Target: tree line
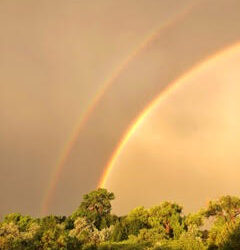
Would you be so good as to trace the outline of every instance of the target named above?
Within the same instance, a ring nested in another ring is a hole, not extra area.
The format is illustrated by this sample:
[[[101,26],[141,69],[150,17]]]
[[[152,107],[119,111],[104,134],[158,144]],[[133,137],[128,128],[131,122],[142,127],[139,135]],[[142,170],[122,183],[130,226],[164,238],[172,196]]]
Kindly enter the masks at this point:
[[[40,218],[35,218],[17,213],[7,214],[0,223],[0,249],[6,250],[63,249],[105,250],[112,249],[129,249],[176,250],[189,250],[240,249],[240,198],[233,196],[224,196],[214,201],[210,201],[206,207],[201,209],[197,213],[183,214],[183,207],[176,203],[166,201],[147,209],[143,207],[137,207],[124,216],[118,216],[111,213],[111,202],[115,197],[113,193],[100,188],[83,196],[83,199],[78,208],[69,216],[56,216],[52,215]]]

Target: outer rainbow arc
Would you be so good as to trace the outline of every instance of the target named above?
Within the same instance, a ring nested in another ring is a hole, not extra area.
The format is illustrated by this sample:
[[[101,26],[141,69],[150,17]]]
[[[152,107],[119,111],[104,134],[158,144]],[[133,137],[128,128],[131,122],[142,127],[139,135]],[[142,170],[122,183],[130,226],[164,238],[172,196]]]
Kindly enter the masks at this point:
[[[204,68],[209,66],[213,61],[217,61],[220,58],[230,55],[234,53],[235,49],[240,49],[240,43],[237,43],[221,51],[216,52],[215,54],[209,57],[203,62],[198,63],[197,65],[191,67],[191,69],[185,73],[180,77],[176,80],[170,83],[141,113],[136,119],[129,127],[125,134],[120,141],[117,147],[105,168],[104,174],[102,176],[99,182],[98,187],[105,188],[107,180],[115,164],[123,149],[129,140],[136,130],[141,124],[148,115],[152,109],[154,109],[157,104],[161,101],[165,99],[176,89],[184,82],[199,72]]]
[[[88,106],[87,111],[83,113],[73,133],[70,137],[70,140],[66,144],[62,152],[55,168],[54,169],[50,183],[42,202],[41,210],[41,214],[44,215],[47,213],[50,202],[54,193],[61,174],[63,168],[67,160],[70,155],[73,148],[76,143],[80,133],[82,129],[85,125],[94,110],[106,91],[114,82],[121,73],[135,57],[139,54],[145,49],[150,46],[153,41],[155,41],[161,32],[162,31],[172,26],[173,25],[191,11],[192,8],[204,0],[200,0],[195,2],[183,9],[180,13],[176,15],[174,19],[170,19],[167,21],[159,28],[148,36],[114,71],[110,78],[104,82],[103,86],[98,90],[96,95],[92,101]]]

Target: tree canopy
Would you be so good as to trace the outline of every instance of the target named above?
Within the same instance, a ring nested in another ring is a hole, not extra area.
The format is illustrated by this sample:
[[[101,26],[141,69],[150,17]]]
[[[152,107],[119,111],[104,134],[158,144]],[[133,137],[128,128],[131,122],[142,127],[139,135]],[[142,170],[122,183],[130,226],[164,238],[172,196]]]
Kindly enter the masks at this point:
[[[223,196],[216,200],[210,201],[206,207],[201,209],[197,213],[183,214],[182,206],[174,202],[165,201],[151,208],[137,207],[124,216],[117,216],[111,213],[112,208],[111,203],[115,197],[113,193],[103,189],[97,189],[83,196],[83,199],[78,208],[69,216],[54,216],[52,215],[41,218],[34,218],[16,213],[6,215],[0,223],[0,249],[6,250],[39,249],[69,249],[73,250],[82,249],[98,249],[102,250],[115,249],[123,249],[182,250],[233,249],[240,250],[240,198],[232,196]]]

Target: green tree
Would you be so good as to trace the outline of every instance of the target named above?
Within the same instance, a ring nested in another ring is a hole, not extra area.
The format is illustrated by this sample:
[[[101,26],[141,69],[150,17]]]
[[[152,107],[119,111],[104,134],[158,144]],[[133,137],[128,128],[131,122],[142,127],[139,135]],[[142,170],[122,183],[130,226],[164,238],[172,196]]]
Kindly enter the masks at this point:
[[[126,216],[120,218],[118,222],[116,223],[114,227],[112,236],[112,240],[117,241],[127,240],[130,235],[134,235],[136,236],[139,234],[140,230],[146,228],[150,228],[148,221],[149,217],[149,213],[148,210],[141,206],[134,209]]]
[[[63,216],[47,216],[39,220],[40,229],[39,230],[39,244],[38,249],[79,249],[82,245],[80,241],[79,241],[75,238],[69,236],[69,231],[66,227],[67,218]]]
[[[72,229],[69,233],[70,236],[72,237],[76,237],[77,239],[85,244],[88,243],[94,243],[96,244],[100,242],[100,237],[99,237],[97,228],[95,227],[93,223],[89,223],[84,217],[79,217],[75,220],[74,225],[74,229]]]
[[[128,228],[126,220],[126,216],[119,218],[119,220],[115,223],[112,234],[111,240],[117,242],[118,242],[128,239]]]
[[[149,215],[149,223],[152,228],[162,228],[165,230],[160,230],[164,232],[165,239],[166,238],[171,238],[178,239],[181,234],[184,230],[184,223],[182,213],[182,207],[175,203],[168,202],[164,202],[157,206],[154,207],[149,210],[150,217]]]
[[[24,231],[20,229],[20,228],[15,222],[11,221],[7,222],[3,222],[0,226],[0,249],[5,249],[9,250],[18,249],[18,250],[23,249],[35,249],[36,243],[35,245],[36,237],[37,233],[39,229],[39,225],[36,223],[29,223],[26,227]]]
[[[36,219],[31,218],[33,217],[28,216],[24,216],[19,213],[11,213],[4,217],[3,222],[3,223],[7,223],[7,224],[11,222],[12,222],[16,225],[17,225],[20,231],[25,231],[29,225],[30,224],[36,221]]]
[[[126,221],[128,225],[128,234],[137,235],[141,229],[146,228],[150,228],[149,221],[148,223],[149,218],[149,214],[148,210],[141,206],[141,207],[136,208],[131,211],[126,218]]]
[[[213,219],[213,225],[209,231],[209,235],[208,242],[210,247],[212,248],[216,247],[221,249],[224,245],[229,244],[229,239],[234,233],[238,227],[240,222],[239,218],[240,212],[240,199],[237,197],[227,195],[229,196],[224,196],[215,201],[210,201],[207,208],[204,212],[205,217]]]
[[[207,208],[204,213],[207,218],[211,217],[215,217],[216,219],[221,218],[226,222],[233,224],[237,221],[236,220],[240,214],[240,200],[238,197],[232,196],[226,195],[228,196],[224,196],[215,201],[210,201]]]
[[[236,224],[234,230],[233,229],[231,233],[228,233],[228,237],[227,238],[224,242],[219,248],[223,250],[236,250],[240,249],[240,222],[239,222],[237,223]]]
[[[86,217],[89,222],[93,222],[97,229],[101,229],[110,226],[112,220],[111,211],[111,202],[115,197],[113,193],[109,192],[105,189],[100,188],[96,190],[84,195],[83,200],[80,205],[78,209],[73,213],[72,218],[74,220],[78,217]]]

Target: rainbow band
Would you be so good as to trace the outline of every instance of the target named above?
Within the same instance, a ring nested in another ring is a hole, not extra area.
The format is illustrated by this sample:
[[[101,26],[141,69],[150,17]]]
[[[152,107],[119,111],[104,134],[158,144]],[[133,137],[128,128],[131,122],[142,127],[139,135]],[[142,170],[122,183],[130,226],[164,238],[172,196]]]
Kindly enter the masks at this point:
[[[148,36],[120,65],[116,68],[110,78],[103,83],[102,87],[98,90],[96,95],[89,105],[86,111],[82,115],[77,125],[73,130],[74,131],[70,137],[70,140],[66,143],[62,152],[53,171],[53,173],[48,186],[45,193],[42,204],[41,209],[41,214],[44,215],[47,213],[50,203],[56,189],[57,184],[59,180],[65,164],[70,155],[72,150],[74,147],[82,129],[85,125],[92,113],[95,109],[99,102],[103,97],[106,91],[112,86],[114,82],[123,71],[123,70],[127,68],[128,64],[139,54],[151,45],[153,41],[155,41],[161,32],[162,31],[168,29],[180,20],[184,18],[184,16],[190,12],[197,4],[204,0],[199,0],[201,1],[196,1],[191,4],[185,8],[178,14],[176,15],[174,19],[170,19],[159,28]]]
[[[211,64],[218,61],[220,58],[232,55],[236,50],[240,50],[240,42],[229,47],[222,52],[220,51],[209,57],[205,61],[200,63],[193,67],[179,78],[168,85],[143,111],[133,123],[126,132],[120,141],[116,149],[112,155],[99,182],[98,187],[105,187],[108,178],[113,170],[115,163],[119,156],[131,137],[139,127],[141,123],[145,120],[151,111],[162,101],[167,98],[174,91],[181,85],[188,80],[193,77],[199,72],[206,68]]]

